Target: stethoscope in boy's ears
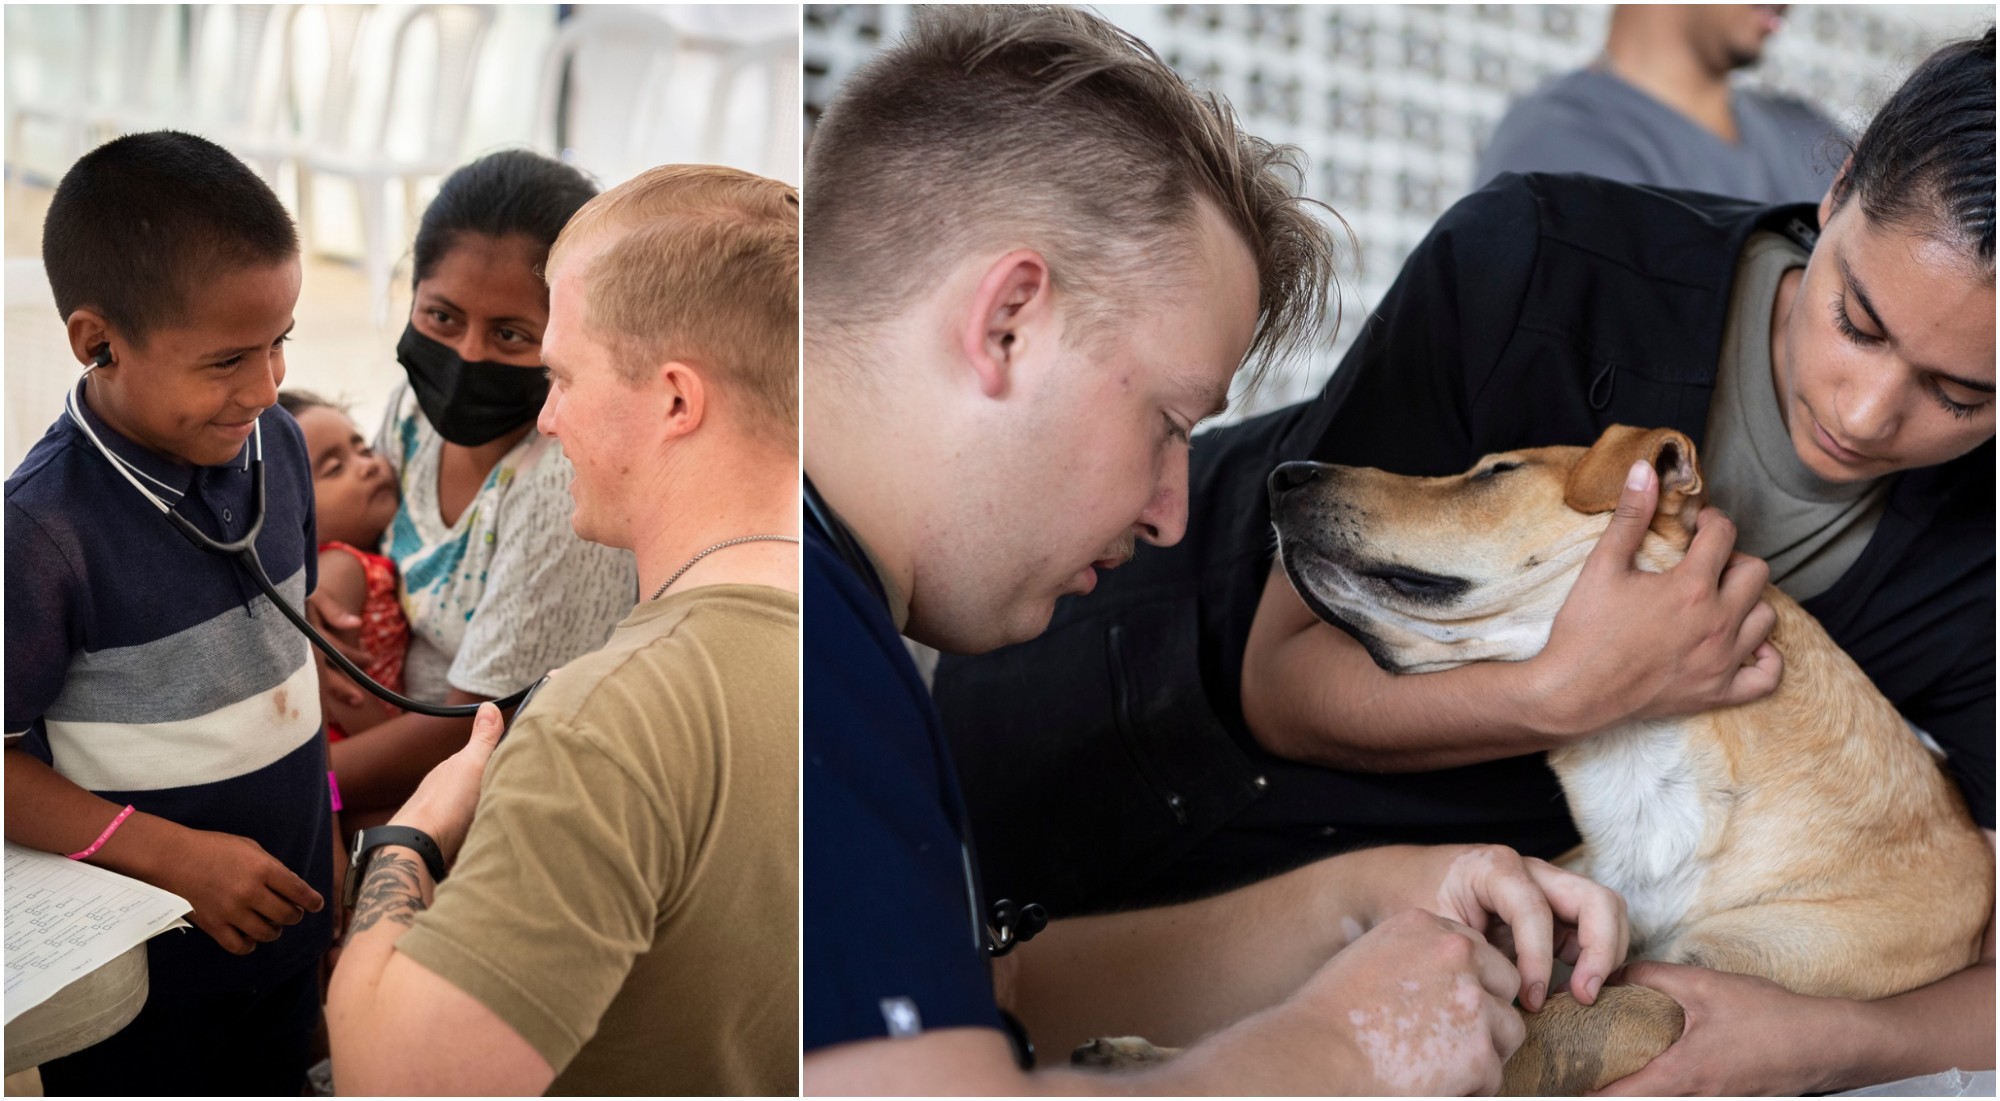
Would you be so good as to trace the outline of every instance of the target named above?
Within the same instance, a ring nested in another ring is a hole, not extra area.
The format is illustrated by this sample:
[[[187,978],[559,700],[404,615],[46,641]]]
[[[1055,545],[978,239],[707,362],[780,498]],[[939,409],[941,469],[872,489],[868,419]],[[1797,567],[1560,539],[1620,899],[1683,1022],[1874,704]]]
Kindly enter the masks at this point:
[[[235,560],[286,618],[342,672],[373,695],[403,710],[437,717],[468,718],[477,714],[479,704],[441,705],[410,699],[376,682],[332,644],[286,601],[267,576],[256,548],[266,513],[266,483],[261,436],[261,417],[255,422],[245,462],[253,477],[253,502],[249,526],[243,537],[227,543],[210,537],[140,480],[144,478],[177,497],[182,492],[155,480],[108,449],[92,428],[78,406],[77,387],[71,387],[65,398],[66,414],[113,468],[166,517],[171,526],[200,550]],[[503,711],[525,705],[546,681],[546,676],[521,690],[492,702]],[[97,349],[91,367],[105,367],[112,362],[108,343]]]
[[[974,942],[991,959],[1005,956],[1043,930],[1050,920],[1045,908],[1038,903],[1018,904],[1006,898],[987,905],[969,815],[961,796],[951,800],[959,838],[969,907],[975,921]],[[819,530],[839,558],[887,609],[889,601],[879,574],[857,538],[831,510],[807,476],[802,478],[803,496],[808,522]],[[1010,1012],[1001,1009],[1001,1017],[1018,1063],[1025,1070],[1034,1067],[1035,1052],[1025,1028]],[[956,793],[955,775],[939,744],[933,741],[933,755],[942,791]]]

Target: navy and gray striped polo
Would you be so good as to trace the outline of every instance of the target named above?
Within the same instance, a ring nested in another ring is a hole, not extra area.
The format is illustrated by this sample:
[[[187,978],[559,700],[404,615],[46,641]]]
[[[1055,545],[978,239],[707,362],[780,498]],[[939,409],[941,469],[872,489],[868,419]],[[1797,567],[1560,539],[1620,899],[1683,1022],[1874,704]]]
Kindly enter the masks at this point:
[[[67,415],[60,416],[5,483],[5,729],[9,748],[24,748],[88,791],[191,828],[232,833],[253,839],[326,897],[331,891],[331,825],[316,674],[308,644],[233,560],[194,547],[122,476]],[[230,956],[202,932],[170,933],[150,942],[153,998],[205,991],[258,989],[316,960],[329,943],[334,900],[247,957]],[[275,406],[261,416],[268,507],[256,550],[279,591],[297,605],[316,583],[316,544],[310,469],[302,433],[291,416]],[[120,436],[85,405],[80,382],[75,405],[102,444],[134,466],[155,492],[213,538],[240,539],[254,518],[248,443],[238,461],[214,467],[181,466]]]

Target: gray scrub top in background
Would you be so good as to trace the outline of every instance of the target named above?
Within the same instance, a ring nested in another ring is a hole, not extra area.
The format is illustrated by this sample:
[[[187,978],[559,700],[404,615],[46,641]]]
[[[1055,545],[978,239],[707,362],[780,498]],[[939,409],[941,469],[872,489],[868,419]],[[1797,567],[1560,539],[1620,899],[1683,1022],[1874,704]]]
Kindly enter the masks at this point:
[[[1502,172],[1579,172],[1627,182],[1721,194],[1763,203],[1818,201],[1827,192],[1845,149],[1833,139],[1842,133],[1831,119],[1799,100],[1737,87],[1732,96],[1740,141],[1732,144],[1614,74],[1586,68],[1554,79],[1511,105],[1479,160],[1473,183],[1478,188]]]

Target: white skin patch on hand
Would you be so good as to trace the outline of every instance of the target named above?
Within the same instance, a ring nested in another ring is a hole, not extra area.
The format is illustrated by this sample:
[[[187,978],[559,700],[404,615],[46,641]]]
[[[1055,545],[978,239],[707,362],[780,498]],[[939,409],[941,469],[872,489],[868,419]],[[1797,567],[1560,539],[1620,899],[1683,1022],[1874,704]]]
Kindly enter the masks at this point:
[[[1354,1009],[1348,1014],[1358,1049],[1368,1061],[1375,1080],[1388,1087],[1416,1093],[1437,1093],[1447,1084],[1462,1079],[1468,1069],[1493,1052],[1491,1042],[1480,1025],[1482,988],[1470,975],[1454,975],[1451,995],[1444,1004],[1422,1005],[1412,995],[1420,984],[1404,981],[1405,996],[1391,1005],[1372,1010]]]
[[[1484,848],[1475,848],[1462,852],[1454,857],[1441,882],[1436,900],[1438,913],[1477,926],[1477,915],[1468,912],[1469,908],[1461,903],[1469,900],[1458,898],[1454,891],[1463,891],[1466,885],[1479,878],[1479,870],[1490,869],[1493,862],[1492,852]]]

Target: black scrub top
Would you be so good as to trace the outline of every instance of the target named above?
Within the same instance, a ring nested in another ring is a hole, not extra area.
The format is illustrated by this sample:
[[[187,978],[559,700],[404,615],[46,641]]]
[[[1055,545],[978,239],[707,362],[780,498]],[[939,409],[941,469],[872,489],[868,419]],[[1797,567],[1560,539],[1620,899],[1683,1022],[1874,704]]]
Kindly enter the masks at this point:
[[[1738,256],[1754,230],[1782,232],[1810,248],[1818,233],[1813,205],[1762,207],[1723,197],[1619,184],[1587,176],[1505,175],[1453,206],[1418,247],[1319,397],[1200,437],[1192,456],[1189,536],[1174,548],[1146,547],[1088,596],[1064,599],[1042,638],[979,657],[943,660],[933,690],[962,775],[989,891],[1041,902],[1059,916],[1188,898],[1252,881],[1328,854],[1379,843],[1499,842],[1533,855],[1556,856],[1578,840],[1556,781],[1539,754],[1435,772],[1384,775],[1301,764],[1266,753],[1247,732],[1240,710],[1239,670],[1273,551],[1264,478],[1279,462],[1304,458],[1422,476],[1458,474],[1484,454],[1533,446],[1590,444],[1610,424],[1677,428],[1701,445]],[[1831,589],[1804,603],[1909,720],[1936,737],[1979,823],[1994,825],[1994,449],[1991,441],[1952,463],[1899,474],[1880,525],[1861,557]]]

